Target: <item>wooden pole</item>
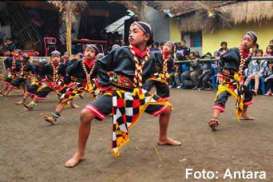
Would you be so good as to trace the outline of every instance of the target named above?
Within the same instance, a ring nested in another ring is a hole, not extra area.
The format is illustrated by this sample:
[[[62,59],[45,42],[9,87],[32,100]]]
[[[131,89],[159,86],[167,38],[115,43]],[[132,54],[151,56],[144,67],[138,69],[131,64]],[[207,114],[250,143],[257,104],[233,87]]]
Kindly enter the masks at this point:
[[[67,1],[65,8],[66,16],[66,43],[67,52],[70,57],[72,54],[72,42],[71,37],[72,21],[72,12],[71,1]]]

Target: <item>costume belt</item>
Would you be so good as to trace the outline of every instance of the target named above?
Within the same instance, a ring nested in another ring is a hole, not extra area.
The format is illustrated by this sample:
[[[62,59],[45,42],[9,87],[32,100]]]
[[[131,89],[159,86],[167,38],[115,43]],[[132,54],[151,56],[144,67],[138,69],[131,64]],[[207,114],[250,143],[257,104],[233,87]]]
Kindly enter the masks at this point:
[[[112,85],[121,89],[129,91],[134,89],[135,88],[133,83],[130,78],[127,77],[123,75],[118,74],[113,72],[109,72],[108,74],[110,78],[111,83]]]

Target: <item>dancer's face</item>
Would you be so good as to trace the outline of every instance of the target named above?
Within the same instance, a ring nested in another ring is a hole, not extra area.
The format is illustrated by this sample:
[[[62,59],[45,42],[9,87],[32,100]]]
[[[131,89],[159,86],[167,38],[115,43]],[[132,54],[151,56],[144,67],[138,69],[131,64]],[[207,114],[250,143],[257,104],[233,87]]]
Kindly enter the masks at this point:
[[[129,43],[134,46],[138,46],[144,43],[148,43],[146,42],[149,40],[150,36],[144,33],[136,24],[132,24],[130,27],[129,38]]]
[[[20,55],[19,52],[16,52],[12,55],[14,55],[14,58],[19,60],[20,59]]]
[[[225,69],[222,71],[224,75],[230,75],[231,74],[230,70],[226,69]]]
[[[86,48],[84,52],[84,57],[88,59],[94,59],[96,56],[96,51],[95,50],[90,48]]]
[[[53,55],[51,58],[52,62],[54,65],[58,65],[61,59],[61,57],[56,55]]]
[[[69,60],[69,56],[66,54],[62,57],[64,61],[65,61]]]
[[[255,44],[254,42],[249,35],[245,35],[243,38],[242,43],[244,47],[248,49],[252,48]]]
[[[162,49],[163,52],[166,53],[168,52],[169,54],[171,51],[171,47],[168,45],[164,44],[163,48]]]

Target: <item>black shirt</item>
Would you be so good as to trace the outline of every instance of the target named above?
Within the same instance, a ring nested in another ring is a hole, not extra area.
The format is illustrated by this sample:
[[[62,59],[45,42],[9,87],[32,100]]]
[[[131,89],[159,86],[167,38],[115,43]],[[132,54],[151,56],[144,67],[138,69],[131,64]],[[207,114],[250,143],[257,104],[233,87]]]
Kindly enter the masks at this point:
[[[66,70],[65,83],[69,83],[71,80],[71,76],[75,77],[77,82],[82,83],[80,82],[86,81],[86,74],[83,68],[82,61],[84,60],[79,60],[74,62],[68,66],[67,66]],[[90,74],[90,79],[92,79],[95,75],[95,69],[91,76]],[[90,73],[90,72],[92,68],[91,69],[87,67],[86,68],[88,73]]]
[[[129,47],[125,46],[112,50],[107,56],[106,56],[97,61],[95,66],[96,66],[95,70],[97,71],[98,80],[100,84],[104,85],[109,85],[111,84],[107,72],[113,71],[114,72],[125,76],[131,80],[133,83],[133,79],[135,75],[135,63],[133,54],[131,52]],[[162,67],[162,57],[160,53],[156,52],[152,51],[154,52],[150,52],[150,55],[148,61],[146,61],[143,67],[142,75],[142,79],[143,83],[155,73],[159,72]]]

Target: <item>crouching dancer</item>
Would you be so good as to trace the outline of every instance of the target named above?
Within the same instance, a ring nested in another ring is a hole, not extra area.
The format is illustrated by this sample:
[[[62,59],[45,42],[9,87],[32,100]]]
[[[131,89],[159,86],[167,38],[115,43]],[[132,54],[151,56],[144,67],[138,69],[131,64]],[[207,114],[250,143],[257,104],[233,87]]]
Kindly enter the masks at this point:
[[[97,61],[95,65],[99,82],[104,91],[104,94],[88,105],[81,111],[78,144],[76,151],[72,157],[65,163],[65,167],[75,167],[84,157],[84,152],[86,147],[86,143],[91,129],[91,121],[94,119],[103,120],[108,115],[112,113],[113,128],[112,149],[112,153],[114,157],[119,156],[119,149],[129,141],[128,130],[131,126],[137,122],[141,115],[145,112],[159,117],[160,131],[158,145],[181,145],[180,142],[172,139],[167,136],[167,131],[170,119],[171,111],[170,103],[167,101],[158,100],[159,97],[150,94],[142,88],[142,84],[156,72],[155,65],[157,61],[155,55],[149,53],[147,48],[153,41],[150,25],[144,22],[134,22],[130,27],[130,33],[129,38],[130,46],[121,47],[113,50],[108,55]]]

